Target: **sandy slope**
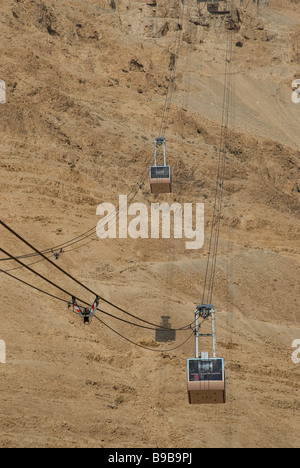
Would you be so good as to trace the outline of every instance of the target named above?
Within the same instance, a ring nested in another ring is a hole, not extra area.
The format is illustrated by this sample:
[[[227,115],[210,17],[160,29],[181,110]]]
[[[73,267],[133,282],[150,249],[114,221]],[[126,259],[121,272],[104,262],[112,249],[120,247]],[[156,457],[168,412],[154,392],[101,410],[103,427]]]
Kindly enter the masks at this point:
[[[89,327],[83,327],[81,321],[65,306],[1,275],[1,338],[7,343],[7,364],[0,365],[1,447],[295,447],[299,445],[299,367],[291,361],[293,339],[300,339],[299,314],[299,116],[300,108],[291,101],[291,82],[300,75],[299,43],[300,13],[299,1],[271,1],[268,9],[240,8],[235,20],[231,115],[221,239],[214,301],[218,312],[218,353],[226,359],[228,404],[221,407],[188,407],[186,391],[185,359],[194,355],[193,339],[172,353],[151,352],[128,344],[96,321]],[[1,136],[1,218],[41,249],[60,244],[97,225],[96,206],[103,201],[116,203],[119,195],[131,192],[151,159],[153,139],[157,136],[168,81],[171,56],[180,12],[177,2],[158,0],[157,10],[136,1],[107,1],[59,0],[4,0],[1,10],[1,77],[8,86],[8,103],[0,107]],[[191,322],[195,305],[201,299],[216,173],[224,74],[225,23],[198,11],[195,2],[188,2],[185,9],[177,78],[167,135],[170,162],[174,173],[174,194],[165,197],[165,202],[205,202],[206,216],[206,243],[200,252],[187,251],[182,240],[96,240],[62,256],[58,264],[105,297],[142,317],[159,324],[161,315],[170,315],[174,328]],[[93,301],[90,295],[43,261],[34,268],[84,300]],[[156,348],[154,332],[131,327],[109,319],[103,319],[121,333],[140,344]],[[30,251],[1,228],[2,247],[18,255]],[[56,290],[22,270],[11,272],[57,295]],[[150,195],[147,183],[134,200],[148,204],[162,199]],[[190,332],[177,332],[176,341],[166,347],[182,343]],[[12,262],[1,262],[1,268],[14,268]]]

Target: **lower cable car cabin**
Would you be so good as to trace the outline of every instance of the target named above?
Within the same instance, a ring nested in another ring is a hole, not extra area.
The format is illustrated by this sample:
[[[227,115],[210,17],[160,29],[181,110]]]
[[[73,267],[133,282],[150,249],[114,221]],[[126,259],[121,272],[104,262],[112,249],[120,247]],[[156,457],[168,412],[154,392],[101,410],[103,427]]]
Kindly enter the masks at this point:
[[[172,189],[171,184],[171,170],[170,166],[151,166],[150,169],[150,181],[151,193],[155,194],[164,193],[171,193]]]
[[[226,402],[225,385],[225,381],[224,358],[209,358],[205,359],[199,358],[187,359],[188,398],[190,404],[218,404]]]

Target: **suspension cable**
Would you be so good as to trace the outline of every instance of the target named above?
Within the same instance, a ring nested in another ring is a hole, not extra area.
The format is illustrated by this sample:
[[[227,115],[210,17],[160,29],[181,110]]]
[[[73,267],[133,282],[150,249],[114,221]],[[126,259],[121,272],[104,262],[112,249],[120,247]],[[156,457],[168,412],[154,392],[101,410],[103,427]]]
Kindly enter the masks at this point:
[[[178,61],[181,45],[182,40],[183,22],[185,7],[184,1],[182,1],[182,9],[180,19],[180,24],[177,25],[177,29],[174,46],[174,51],[171,57],[171,61],[169,66],[170,70],[169,84],[166,96],[164,108],[160,127],[159,136],[161,137],[165,137],[166,132],[168,125],[170,110],[174,89],[175,82],[177,74]]]
[[[95,318],[107,328],[114,333],[128,342],[138,347],[145,349],[149,351],[158,352],[170,352],[175,350],[181,347],[191,339],[191,338],[194,334],[194,332],[191,333],[188,337],[188,338],[178,345],[172,348],[168,349],[156,349],[147,347],[139,343],[137,343],[126,337],[125,336],[114,329],[98,317],[96,315]]]
[[[170,329],[146,320],[139,317],[131,313],[116,305],[102,297],[94,291],[93,291],[71,275],[42,254],[42,253],[39,254],[46,259],[52,266],[54,266],[61,272],[67,276],[83,288],[95,296],[99,297],[102,301],[111,306],[117,310],[133,318],[149,325],[155,329],[165,330],[180,331],[189,330],[191,323],[179,328]],[[31,272],[35,274],[53,286],[56,287],[69,296],[71,297],[74,296],[64,289],[54,283],[50,280],[34,270],[23,262],[1,248],[0,251],[1,251],[13,260]],[[7,229],[20,240],[37,252],[39,251],[21,236],[8,226],[2,221],[0,219],[0,224]],[[88,303],[80,299],[76,296],[78,300],[84,304],[88,305]],[[112,317],[116,317],[112,315]]]
[[[218,166],[216,186],[213,214],[208,256],[202,298],[202,305],[206,299],[206,304],[211,304],[212,302],[215,278],[220,234],[220,228],[222,213],[224,188],[226,161],[226,156],[228,136],[229,113],[230,109],[231,83],[231,70],[233,50],[233,37],[232,30],[228,30],[227,35],[226,49],[225,66],[225,73],[223,99],[221,131],[219,149]],[[234,2],[232,0],[232,8]]]
[[[68,303],[68,301],[66,300],[49,293],[27,282],[5,271],[0,269],[0,272],[4,273],[6,275],[31,288],[50,297],[65,303]]]

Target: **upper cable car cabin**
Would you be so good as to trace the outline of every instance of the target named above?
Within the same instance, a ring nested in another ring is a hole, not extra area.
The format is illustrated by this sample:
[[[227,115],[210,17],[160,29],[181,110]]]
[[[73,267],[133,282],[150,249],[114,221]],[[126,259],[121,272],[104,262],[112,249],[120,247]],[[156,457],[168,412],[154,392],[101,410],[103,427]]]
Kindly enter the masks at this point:
[[[171,168],[168,166],[151,166],[150,169],[150,179],[151,193],[157,194],[164,193],[171,193],[172,189],[171,184]]]
[[[171,170],[170,166],[167,166],[166,157],[166,142],[165,138],[156,138],[155,143],[155,157],[154,166],[150,166],[150,181],[151,193],[157,194],[162,193],[171,193],[172,191]]]
[[[218,404],[226,402],[225,383],[224,358],[208,358],[195,358],[187,360],[188,397],[190,404]]]
[[[198,2],[207,3],[207,9],[209,13],[217,15],[225,15],[230,14],[230,11],[225,8],[220,10],[220,2],[225,2],[227,6],[227,0],[198,0]]]

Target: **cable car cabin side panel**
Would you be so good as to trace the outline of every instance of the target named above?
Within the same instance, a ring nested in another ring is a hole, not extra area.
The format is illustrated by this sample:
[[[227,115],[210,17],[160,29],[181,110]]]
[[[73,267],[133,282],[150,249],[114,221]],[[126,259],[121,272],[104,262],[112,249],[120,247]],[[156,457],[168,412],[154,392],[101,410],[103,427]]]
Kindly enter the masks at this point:
[[[188,392],[189,404],[222,404],[226,403],[225,391],[190,391]]]
[[[172,189],[171,184],[170,182],[161,182],[161,180],[152,180],[150,183],[151,189],[151,193],[153,194],[168,193],[172,193]]]
[[[190,404],[207,404],[226,403],[225,382],[224,359],[220,358],[202,359],[190,359],[187,361],[188,383],[188,396]]]

